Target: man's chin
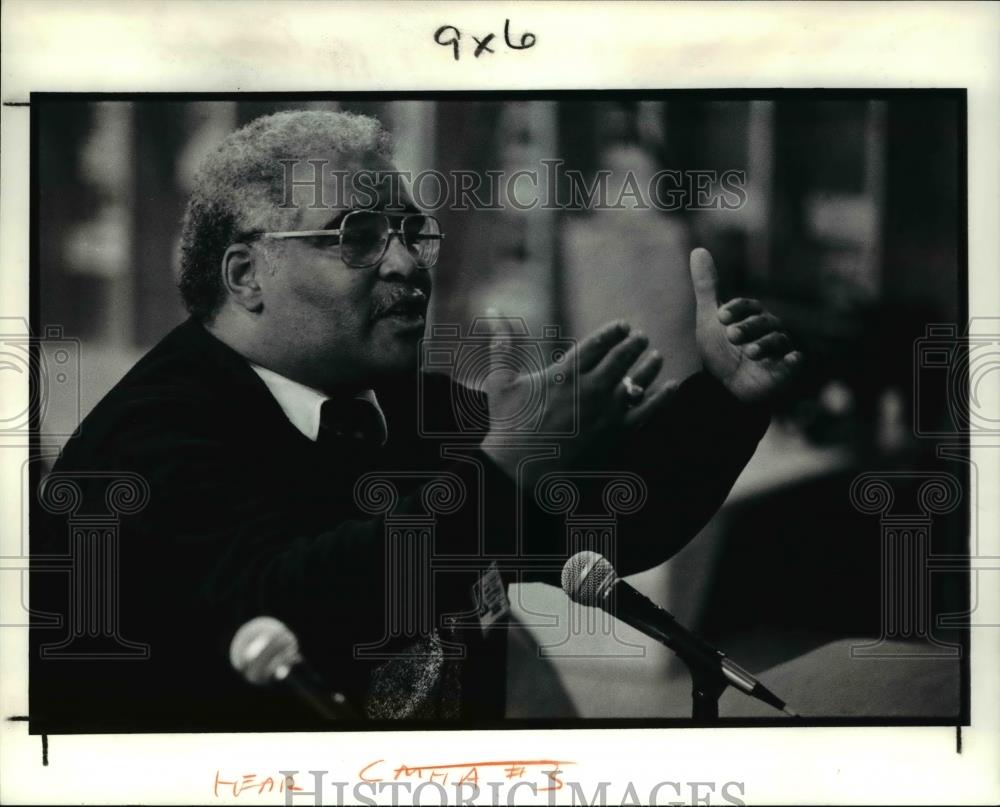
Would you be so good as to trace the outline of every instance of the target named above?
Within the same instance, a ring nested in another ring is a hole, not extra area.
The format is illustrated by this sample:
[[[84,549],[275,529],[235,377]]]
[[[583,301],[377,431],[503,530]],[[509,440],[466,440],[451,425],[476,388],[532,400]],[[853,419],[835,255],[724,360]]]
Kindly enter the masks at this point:
[[[419,365],[419,342],[420,334],[415,335],[399,336],[389,340],[388,344],[382,342],[376,347],[376,351],[372,358],[371,365],[376,374],[382,378],[390,378],[411,374],[416,371]]]

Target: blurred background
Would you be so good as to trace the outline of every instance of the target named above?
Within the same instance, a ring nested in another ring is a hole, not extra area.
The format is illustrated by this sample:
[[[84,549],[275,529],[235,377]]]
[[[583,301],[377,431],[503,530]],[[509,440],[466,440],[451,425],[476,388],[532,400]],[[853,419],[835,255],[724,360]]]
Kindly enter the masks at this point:
[[[951,717],[960,708],[956,653],[963,631],[931,628],[938,615],[962,612],[969,596],[963,572],[930,575],[920,558],[965,552],[968,523],[962,509],[921,515],[915,492],[929,473],[968,478],[962,459],[939,458],[927,432],[946,436],[955,431],[948,361],[942,373],[915,373],[915,354],[930,325],[964,326],[963,192],[959,183],[964,104],[959,95],[943,92],[867,97],[779,94],[757,100],[675,94],[652,100],[616,100],[611,94],[555,100],[313,101],[119,101],[33,100],[37,137],[37,329],[60,324],[66,338],[80,340],[79,404],[68,387],[49,389],[43,429],[65,435],[148,348],[186,317],[175,289],[181,214],[199,162],[227,133],[261,115],[284,109],[344,109],[376,115],[395,135],[400,170],[537,171],[541,159],[560,159],[587,177],[602,169],[645,177],[661,169],[745,171],[746,204],[731,210],[439,210],[447,240],[435,278],[432,322],[469,325],[489,307],[524,319],[535,336],[550,324],[576,339],[611,318],[623,317],[644,330],[667,358],[666,372],[679,378],[697,370],[687,254],[696,245],[713,251],[724,296],[756,296],[781,317],[809,360],[796,391],[781,402],[772,426],[723,509],[697,538],[668,564],[635,577],[632,583],[723,648],[806,715]],[[573,628],[564,594],[539,583],[512,588],[520,628],[510,634],[511,717],[682,717],[689,714],[687,678],[668,652],[620,626],[611,639],[587,624]],[[886,556],[885,514],[858,511],[849,492],[859,473],[892,473],[899,506],[922,524],[927,539],[903,562]],[[887,598],[909,597],[920,616],[902,626],[887,618]],[[724,716],[772,715],[729,693],[723,700]],[[954,331],[936,330],[940,350],[958,350]],[[886,592],[892,575],[912,583],[908,594]],[[849,647],[867,641],[872,648],[860,663]],[[820,673],[832,678],[822,687],[812,686]]]

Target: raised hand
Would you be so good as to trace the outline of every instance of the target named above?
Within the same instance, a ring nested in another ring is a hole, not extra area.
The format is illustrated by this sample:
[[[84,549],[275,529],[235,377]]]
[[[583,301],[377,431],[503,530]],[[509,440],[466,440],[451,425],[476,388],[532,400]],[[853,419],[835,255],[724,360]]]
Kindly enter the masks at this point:
[[[794,350],[777,317],[766,311],[757,300],[741,298],[731,300],[720,306],[717,297],[717,274],[712,256],[706,249],[696,248],[690,255],[690,269],[697,303],[696,336],[705,369],[719,380],[737,398],[747,403],[761,403],[767,401],[787,383],[803,360],[802,353]]]
[[[662,366],[662,358],[654,351],[645,354],[649,339],[640,333],[632,333],[627,323],[619,321],[605,325],[575,345],[562,360],[532,371],[513,372],[503,358],[503,351],[509,348],[510,333],[494,331],[490,355],[490,371],[483,386],[487,395],[491,422],[494,426],[483,441],[482,449],[513,479],[521,459],[534,452],[518,450],[527,443],[558,445],[558,455],[547,461],[529,463],[522,472],[522,481],[531,482],[541,473],[572,468],[594,457],[613,444],[623,430],[639,423],[674,390],[668,386],[646,392],[638,402],[630,396],[623,381],[627,373],[634,384],[646,389],[653,383]],[[503,424],[513,422],[531,398],[544,403],[540,418],[530,434],[505,432]],[[566,436],[575,426],[574,436]]]

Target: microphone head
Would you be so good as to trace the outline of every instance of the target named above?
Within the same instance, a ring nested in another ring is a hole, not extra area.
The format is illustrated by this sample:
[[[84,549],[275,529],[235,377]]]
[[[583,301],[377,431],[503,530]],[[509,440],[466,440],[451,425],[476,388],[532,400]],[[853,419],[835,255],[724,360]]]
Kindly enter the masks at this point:
[[[261,616],[248,621],[236,631],[230,646],[230,663],[246,680],[256,685],[267,685],[284,679],[291,668],[302,660],[296,636],[284,623],[273,617]]]
[[[607,591],[618,579],[615,570],[609,561],[600,554],[590,551],[581,551],[572,556],[565,564],[562,571],[561,582],[563,590],[573,601],[586,605],[598,605]]]

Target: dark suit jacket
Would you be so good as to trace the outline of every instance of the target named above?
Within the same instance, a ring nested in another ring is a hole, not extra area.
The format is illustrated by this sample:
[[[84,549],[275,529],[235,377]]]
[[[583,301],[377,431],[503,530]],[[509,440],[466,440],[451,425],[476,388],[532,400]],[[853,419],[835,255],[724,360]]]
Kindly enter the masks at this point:
[[[516,488],[478,449],[475,437],[427,437],[419,428],[421,420],[436,433],[456,432],[457,388],[444,376],[416,376],[376,390],[389,425],[389,443],[377,451],[325,451],[296,429],[243,358],[189,319],[154,347],[90,413],[39,489],[32,521],[32,608],[30,694],[31,729],[44,732],[259,730],[312,728],[323,725],[281,691],[253,688],[228,665],[229,642],[240,624],[263,613],[278,617],[295,631],[305,656],[363,711],[384,659],[358,655],[360,644],[393,654],[459,616],[446,637],[459,683],[449,711],[413,711],[427,717],[451,714],[469,725],[503,717],[506,640],[502,626],[484,635],[475,618],[463,617],[475,604],[470,589],[489,559],[500,558],[505,577],[558,582],[558,569],[569,551],[565,514],[542,507]],[[623,574],[661,563],[692,537],[718,508],[766,427],[767,414],[742,405],[705,374],[685,381],[669,411],[629,438],[597,476],[623,471],[641,474],[650,488],[649,502],[635,513],[621,517],[615,564]],[[427,593],[413,590],[397,561],[419,540],[433,541],[433,600],[428,621],[402,625]],[[583,480],[579,512],[606,506],[601,478]],[[371,472],[390,480],[396,499],[382,498],[385,487],[358,485]],[[73,572],[53,572],[45,560],[71,555]],[[60,615],[63,628],[47,627],[46,615]],[[386,679],[405,688],[407,677]]]

